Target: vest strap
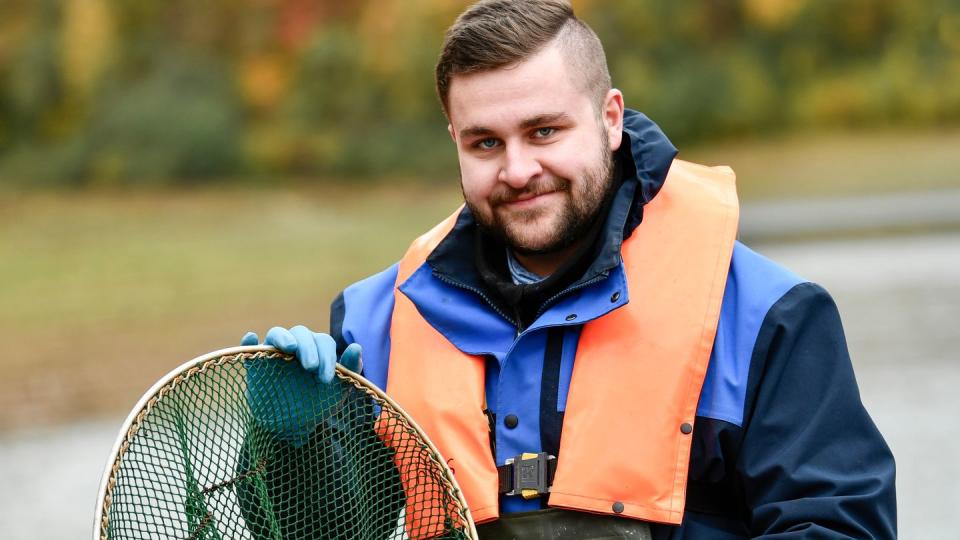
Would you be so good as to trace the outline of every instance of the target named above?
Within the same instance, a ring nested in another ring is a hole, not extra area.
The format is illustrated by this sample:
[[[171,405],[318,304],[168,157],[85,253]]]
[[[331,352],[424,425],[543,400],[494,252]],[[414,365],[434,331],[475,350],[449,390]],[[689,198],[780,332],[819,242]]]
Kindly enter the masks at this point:
[[[556,470],[557,462],[556,457],[545,452],[539,453],[525,453],[515,457],[507,459],[504,465],[497,467],[498,477],[498,494],[511,496],[520,495],[527,499],[535,498],[549,493],[549,488],[552,484]]]

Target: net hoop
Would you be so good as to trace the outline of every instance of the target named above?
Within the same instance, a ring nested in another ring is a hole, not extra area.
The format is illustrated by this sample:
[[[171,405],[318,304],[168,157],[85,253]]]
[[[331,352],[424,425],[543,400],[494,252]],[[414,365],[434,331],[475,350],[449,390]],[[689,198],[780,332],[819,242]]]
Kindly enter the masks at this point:
[[[225,348],[202,355],[184,363],[163,376],[140,398],[121,426],[104,468],[98,492],[92,538],[96,540],[107,540],[112,491],[126,451],[153,406],[176,386],[190,377],[213,367],[232,362],[262,359],[282,359],[291,362],[294,357],[270,346],[255,345]],[[457,499],[466,524],[468,537],[475,540],[478,536],[471,514],[459,485],[439,451],[420,426],[399,405],[380,389],[362,376],[337,364],[334,375],[394,409],[430,449],[431,458],[443,473],[444,480],[450,484],[450,494]]]

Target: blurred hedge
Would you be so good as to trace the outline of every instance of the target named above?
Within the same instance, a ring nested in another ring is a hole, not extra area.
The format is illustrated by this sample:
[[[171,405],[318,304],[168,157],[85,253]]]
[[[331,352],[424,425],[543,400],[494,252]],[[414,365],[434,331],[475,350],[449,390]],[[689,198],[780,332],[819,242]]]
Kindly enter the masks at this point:
[[[368,0],[352,2],[306,0],[6,0],[0,3],[0,184],[69,186],[184,183],[213,179],[304,177],[361,179],[387,176],[437,177],[455,171],[455,159],[433,91],[432,69],[444,30],[468,2],[433,0]],[[936,126],[960,124],[960,0],[711,0],[581,0],[573,3],[605,42],[615,84],[625,92],[628,105],[643,110],[660,123],[677,144],[817,127]]]

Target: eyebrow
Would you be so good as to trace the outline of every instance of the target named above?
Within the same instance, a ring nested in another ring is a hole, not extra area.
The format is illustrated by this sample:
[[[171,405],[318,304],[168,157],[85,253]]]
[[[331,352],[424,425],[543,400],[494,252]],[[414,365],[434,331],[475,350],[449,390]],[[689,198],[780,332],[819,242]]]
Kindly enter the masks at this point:
[[[526,129],[547,124],[551,124],[567,122],[570,120],[569,115],[563,112],[549,113],[537,115],[523,120],[519,125],[519,129]],[[477,137],[493,135],[494,131],[489,128],[481,126],[470,126],[463,129],[459,132],[461,138]]]
[[[479,126],[471,126],[461,130],[459,133],[461,138],[463,139],[471,137],[475,137],[492,135],[493,131],[491,129]]]
[[[563,112],[556,113],[551,113],[538,115],[525,120],[520,123],[520,129],[527,129],[547,124],[553,124],[557,123],[568,122],[570,119],[569,115]]]

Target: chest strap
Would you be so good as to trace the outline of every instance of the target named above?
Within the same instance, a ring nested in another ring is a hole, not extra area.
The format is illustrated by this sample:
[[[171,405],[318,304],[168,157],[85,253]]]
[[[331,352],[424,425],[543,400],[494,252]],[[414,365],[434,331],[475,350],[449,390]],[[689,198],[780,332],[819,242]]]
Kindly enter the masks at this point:
[[[498,493],[502,495],[519,495],[526,499],[535,498],[549,493],[549,489],[552,484],[556,469],[557,461],[556,457],[545,452],[539,453],[525,453],[515,457],[507,459],[504,465],[497,467],[498,477]]]

